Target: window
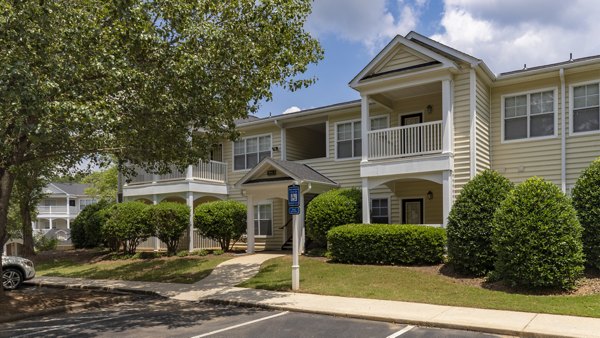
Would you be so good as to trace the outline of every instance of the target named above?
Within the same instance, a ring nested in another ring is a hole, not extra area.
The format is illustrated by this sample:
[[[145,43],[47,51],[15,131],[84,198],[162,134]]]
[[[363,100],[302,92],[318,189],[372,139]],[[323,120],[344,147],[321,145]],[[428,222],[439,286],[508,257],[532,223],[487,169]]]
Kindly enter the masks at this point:
[[[336,131],[337,153],[337,158],[351,158],[360,157],[362,152],[361,137],[361,121],[351,121],[337,124]],[[371,130],[375,130],[388,128],[388,116],[378,116],[370,119]]]
[[[80,202],[80,210],[82,210],[87,206],[96,203],[96,200],[92,199],[81,199]]]
[[[261,136],[243,139],[234,142],[234,170],[240,170],[251,169],[263,159],[271,156],[271,135]]]
[[[254,206],[254,231],[256,236],[272,236],[272,204],[259,204]]]
[[[503,98],[504,110],[504,141],[541,137],[546,136],[551,136],[555,134],[555,109],[554,90],[538,92],[506,97]]]
[[[371,223],[388,224],[389,222],[389,200],[386,198],[375,198],[371,200]]]
[[[75,207],[76,205],[76,201],[73,199],[69,199],[69,206],[71,207]]]
[[[574,133],[581,132],[587,132],[600,130],[600,117],[599,94],[599,83],[594,83],[585,85],[573,87],[573,96],[572,130]]]

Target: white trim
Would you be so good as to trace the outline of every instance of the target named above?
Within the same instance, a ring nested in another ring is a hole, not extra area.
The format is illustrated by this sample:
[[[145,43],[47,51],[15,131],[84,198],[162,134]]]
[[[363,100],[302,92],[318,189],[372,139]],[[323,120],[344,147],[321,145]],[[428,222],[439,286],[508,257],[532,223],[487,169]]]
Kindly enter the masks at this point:
[[[390,127],[390,115],[389,113],[385,113],[383,114],[371,115],[368,120],[369,122],[368,131],[372,131],[372,120],[381,118],[385,117],[386,119],[386,127],[381,129],[386,129]]]
[[[558,137],[558,87],[545,87],[547,88],[542,88],[519,92],[501,95],[501,144],[505,144],[543,140],[550,139]],[[533,137],[529,136],[530,132],[530,95],[533,94],[546,92],[547,91],[553,91],[553,98],[554,130],[552,135]],[[520,96],[525,94],[527,98],[527,115],[521,117],[527,117],[527,137],[525,138],[510,140],[505,140],[505,98],[510,97]]]
[[[270,207],[271,235],[262,235],[256,234],[261,231],[260,230],[260,223],[258,227],[258,232],[255,231],[255,238],[265,238],[274,237],[275,233],[274,224],[274,219],[273,215],[274,211],[273,205],[273,201],[274,200],[270,199],[268,200],[262,200],[257,202],[253,205],[253,209],[254,207],[258,207],[262,205],[269,205]],[[254,227],[254,222],[260,213],[260,210],[256,210],[259,212],[253,214],[253,218],[252,223]]]
[[[573,125],[574,125],[573,121],[574,99],[574,87],[582,86],[592,84],[600,84],[600,79],[596,79],[598,80],[593,80],[589,81],[574,83],[569,85],[569,136],[572,137],[591,135],[600,134],[600,129],[596,130],[583,132],[573,132]]]
[[[360,119],[353,119],[351,120],[347,120],[335,122],[334,127],[334,143],[335,141],[334,148],[335,155],[334,159],[337,161],[344,160],[354,160],[359,159],[362,157],[360,156],[355,156],[339,158],[337,152],[338,146],[337,131],[338,125],[343,124],[351,123],[352,125],[352,154],[355,155],[354,144],[355,137],[354,132],[354,123],[359,122],[361,122],[361,131],[363,127],[362,120]],[[362,135],[360,135],[361,137],[361,147],[362,145]],[[362,153],[362,148],[361,151]]]
[[[476,175],[477,169],[477,142],[476,133],[477,129],[476,127],[477,123],[476,98],[477,93],[476,89],[477,83],[476,76],[474,68],[470,68],[470,133],[469,137],[470,147],[470,178],[472,178]]]
[[[239,139],[237,141],[245,140],[253,138],[257,138],[257,164],[260,163],[260,149],[259,138],[265,136],[270,136],[270,143],[269,150],[270,154],[269,158],[273,156],[272,146],[273,148],[273,137],[272,133],[265,133],[263,134],[259,134],[250,136],[246,136]],[[235,169],[235,141],[231,141],[231,146],[232,154],[231,152],[232,168],[232,172],[237,173],[241,172],[245,172],[250,170],[253,168],[239,169]],[[245,153],[246,155],[246,149],[244,149]]]
[[[566,105],[565,107],[566,93],[565,82],[564,69],[561,68],[559,72],[559,76],[561,84],[561,147],[561,188],[562,192],[566,194],[567,190],[566,183],[566,137],[567,133],[565,129],[566,129]]]
[[[282,127],[280,131],[280,159],[282,160],[286,160],[287,158],[287,129]]]
[[[326,154],[325,158],[329,159],[330,157],[330,147],[329,143],[330,139],[330,132],[329,128],[330,126],[329,120],[327,120],[325,121],[326,139],[326,145],[325,143],[326,150]]]
[[[376,78],[369,82],[361,84],[354,89],[360,90],[362,95],[371,95],[378,94],[389,91],[401,89],[439,82],[453,79],[449,72],[440,72],[440,68],[437,69],[423,71],[409,74],[412,80],[403,79],[403,81],[397,81],[397,78],[393,78],[383,77],[379,79]],[[442,75],[427,77],[429,72],[430,73],[437,70],[437,73]],[[421,94],[416,96],[422,96]]]

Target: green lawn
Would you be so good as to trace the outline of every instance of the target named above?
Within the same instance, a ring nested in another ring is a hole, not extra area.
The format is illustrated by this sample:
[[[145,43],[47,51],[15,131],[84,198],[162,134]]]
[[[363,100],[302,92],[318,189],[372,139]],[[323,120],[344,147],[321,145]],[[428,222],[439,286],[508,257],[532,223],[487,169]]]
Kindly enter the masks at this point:
[[[183,283],[194,283],[208,276],[218,264],[231,258],[230,256],[204,256],[202,257],[182,257],[158,258],[146,260],[137,259],[119,260],[113,261],[109,260],[92,263],[76,263],[67,259],[50,261],[36,264],[36,273],[40,276],[72,277],[96,279],[105,279],[162,282]]]
[[[333,264],[314,259],[301,257],[300,262],[301,279],[300,284],[301,292],[308,293],[378,299],[406,301],[435,304],[520,311],[595,317],[600,317],[600,294],[587,296],[557,295],[551,296],[516,294],[489,290],[459,283],[447,277],[402,267],[382,266]],[[259,274],[238,286],[262,289],[285,291],[291,290],[291,257],[283,257],[270,260],[264,263]]]

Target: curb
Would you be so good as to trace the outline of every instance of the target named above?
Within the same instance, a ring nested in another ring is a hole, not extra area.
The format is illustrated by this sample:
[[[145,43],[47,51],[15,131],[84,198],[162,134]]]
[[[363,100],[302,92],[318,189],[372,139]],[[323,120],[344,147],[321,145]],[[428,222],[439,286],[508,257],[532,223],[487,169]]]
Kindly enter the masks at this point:
[[[32,281],[27,281],[22,284],[32,285],[40,287],[44,287],[66,289],[76,289],[93,290],[109,292],[118,292],[132,294],[149,295],[165,297],[154,291],[134,289],[123,287],[109,287],[92,285],[74,284],[61,284],[49,283],[41,281],[36,282]]]

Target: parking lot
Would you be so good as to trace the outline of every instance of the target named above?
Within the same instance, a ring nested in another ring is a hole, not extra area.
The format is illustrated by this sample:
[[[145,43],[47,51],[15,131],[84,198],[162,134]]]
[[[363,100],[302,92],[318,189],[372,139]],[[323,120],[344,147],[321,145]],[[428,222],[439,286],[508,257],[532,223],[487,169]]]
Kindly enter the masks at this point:
[[[433,328],[415,327],[407,325],[303,313],[280,311],[224,305],[178,301],[156,297],[143,296],[131,301],[102,307],[29,319],[0,325],[0,337],[199,337],[383,337],[494,337],[493,335],[471,332]]]

